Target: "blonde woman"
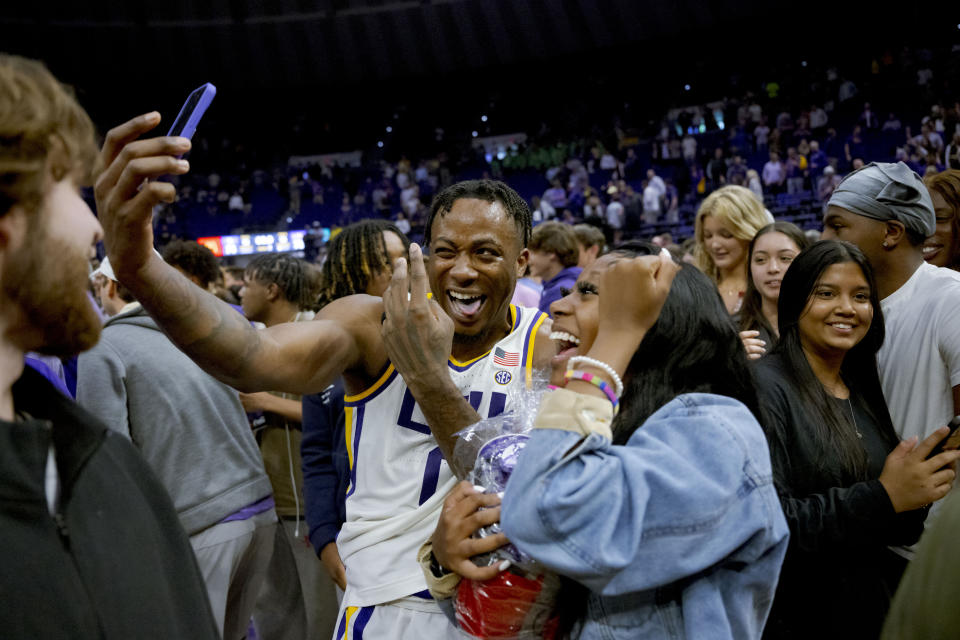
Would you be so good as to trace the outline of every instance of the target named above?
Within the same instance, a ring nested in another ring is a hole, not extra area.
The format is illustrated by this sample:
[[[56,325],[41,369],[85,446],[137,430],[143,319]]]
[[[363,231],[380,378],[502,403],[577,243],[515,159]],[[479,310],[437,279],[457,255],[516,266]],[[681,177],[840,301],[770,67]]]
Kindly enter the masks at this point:
[[[758,231],[772,220],[760,201],[749,189],[739,186],[726,186],[711,193],[702,203],[696,217],[695,226],[696,245],[695,250],[696,263],[717,285],[729,314],[735,314],[740,310],[747,283],[747,257],[749,244]]]

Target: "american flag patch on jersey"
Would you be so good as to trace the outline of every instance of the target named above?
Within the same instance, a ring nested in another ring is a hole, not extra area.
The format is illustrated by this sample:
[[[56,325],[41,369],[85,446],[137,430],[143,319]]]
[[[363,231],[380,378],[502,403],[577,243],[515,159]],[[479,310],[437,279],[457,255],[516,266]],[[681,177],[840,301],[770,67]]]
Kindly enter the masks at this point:
[[[520,358],[519,353],[511,352],[507,352],[497,346],[494,352],[494,363],[500,366],[505,366],[509,367],[518,366]]]

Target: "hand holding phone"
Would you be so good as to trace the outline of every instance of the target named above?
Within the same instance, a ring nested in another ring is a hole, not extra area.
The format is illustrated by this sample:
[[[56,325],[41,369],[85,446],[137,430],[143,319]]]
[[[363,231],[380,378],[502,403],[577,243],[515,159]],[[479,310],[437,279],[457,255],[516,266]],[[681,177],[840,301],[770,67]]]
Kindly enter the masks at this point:
[[[930,459],[946,450],[952,450],[960,448],[960,430],[957,429],[960,427],[960,415],[953,418],[947,425],[950,430],[948,434],[936,445],[926,459]]]

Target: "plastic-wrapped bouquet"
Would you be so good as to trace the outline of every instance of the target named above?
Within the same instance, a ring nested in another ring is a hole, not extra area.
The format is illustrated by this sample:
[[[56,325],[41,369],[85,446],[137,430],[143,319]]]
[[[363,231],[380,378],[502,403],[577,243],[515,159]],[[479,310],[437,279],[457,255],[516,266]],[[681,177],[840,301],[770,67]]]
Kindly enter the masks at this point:
[[[560,578],[545,569],[513,545],[509,544],[472,559],[479,566],[497,565],[508,559],[511,563],[510,569],[487,581],[461,580],[454,599],[456,618],[461,629],[477,638],[503,640],[552,639],[556,636],[557,620],[554,606]],[[459,433],[454,455],[461,467],[472,469],[466,479],[486,493],[502,493],[532,429],[542,395],[547,389],[546,380],[534,380],[532,388],[511,390],[510,397],[511,412],[477,422]],[[499,522],[479,530],[475,536],[486,537],[500,532]]]

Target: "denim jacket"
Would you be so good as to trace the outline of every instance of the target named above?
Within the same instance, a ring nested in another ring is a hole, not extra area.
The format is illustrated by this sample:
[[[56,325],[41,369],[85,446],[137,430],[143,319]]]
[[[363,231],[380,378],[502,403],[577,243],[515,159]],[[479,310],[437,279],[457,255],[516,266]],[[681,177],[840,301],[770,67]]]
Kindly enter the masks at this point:
[[[535,428],[507,485],[501,511],[502,528],[516,546],[546,566],[587,586],[591,592],[579,637],[583,639],[655,638],[736,639],[759,638],[770,608],[787,544],[788,529],[773,483],[768,445],[760,425],[742,402],[709,393],[679,396],[652,415],[621,447],[595,432],[587,437],[559,429]]]

